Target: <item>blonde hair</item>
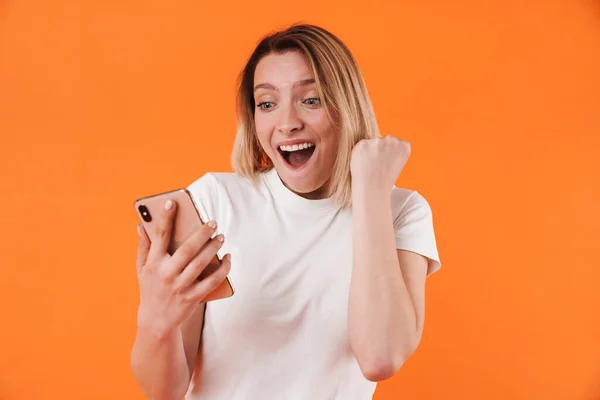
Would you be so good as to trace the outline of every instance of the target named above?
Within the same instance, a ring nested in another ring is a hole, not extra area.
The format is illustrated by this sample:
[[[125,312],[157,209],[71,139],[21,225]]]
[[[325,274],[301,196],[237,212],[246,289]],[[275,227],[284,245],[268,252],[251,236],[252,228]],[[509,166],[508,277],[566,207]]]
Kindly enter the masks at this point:
[[[350,163],[352,149],[360,140],[374,138],[380,135],[372,104],[369,97],[363,77],[356,61],[350,51],[340,39],[326,30],[317,26],[306,24],[295,24],[286,29],[272,33],[262,38],[239,75],[237,99],[238,127],[232,154],[232,167],[236,173],[253,179],[259,174],[274,168],[258,141],[254,121],[255,104],[253,93],[255,69],[260,60],[267,55],[284,53],[290,51],[297,51],[304,56],[312,70],[316,82],[317,90],[330,117],[340,133],[339,147],[329,183],[327,196],[332,198],[343,207],[351,206],[351,186]]]

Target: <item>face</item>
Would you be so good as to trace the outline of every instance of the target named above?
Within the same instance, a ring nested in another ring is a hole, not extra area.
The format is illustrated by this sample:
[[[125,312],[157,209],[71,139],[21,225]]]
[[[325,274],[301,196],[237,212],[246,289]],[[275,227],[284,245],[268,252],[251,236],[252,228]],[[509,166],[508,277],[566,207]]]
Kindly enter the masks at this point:
[[[266,56],[258,63],[254,76],[255,122],[259,142],[273,164],[285,185],[291,190],[302,196],[309,198],[320,198],[324,196],[336,157],[339,135],[319,97],[311,68],[299,52],[288,52],[283,54],[273,54]]]

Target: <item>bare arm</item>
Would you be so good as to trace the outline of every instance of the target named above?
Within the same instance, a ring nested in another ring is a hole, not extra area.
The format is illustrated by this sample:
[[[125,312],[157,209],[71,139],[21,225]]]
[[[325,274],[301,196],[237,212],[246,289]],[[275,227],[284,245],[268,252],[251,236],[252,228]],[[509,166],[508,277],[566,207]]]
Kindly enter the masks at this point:
[[[139,241],[137,266],[141,297],[138,312],[138,329],[131,353],[131,366],[133,374],[148,400],[181,400],[187,391],[193,372],[195,360],[200,344],[205,305],[199,301],[215,289],[226,277],[230,269],[230,262],[227,255],[216,270],[200,281],[196,279],[213,258],[222,243],[222,234],[210,239],[217,225],[209,223],[203,226],[180,246],[172,256],[166,253],[171,236],[173,209],[166,209],[170,216],[164,220],[169,223],[159,228],[158,239],[151,243],[145,231],[141,228]]]
[[[415,350],[420,340],[423,327],[425,283],[428,259],[418,254],[397,249],[391,203],[392,186],[410,156],[410,144],[389,135],[387,137],[362,140],[353,149],[351,162],[352,184],[353,268],[349,300],[349,338],[351,347],[364,376],[371,381],[381,381],[394,375]]]
[[[396,249],[389,195],[385,193],[377,194],[373,192],[361,194],[358,189],[353,201],[354,262],[349,305],[349,322],[350,342],[358,362],[366,378],[373,381],[384,380],[394,375],[418,345],[423,327],[425,281],[427,269],[427,260],[418,254]]]
[[[183,398],[188,387],[193,370],[193,361],[198,349],[200,337],[200,328],[202,324],[204,306],[199,306],[197,311],[180,327],[166,333],[158,334],[150,327],[139,327],[131,355],[131,366],[134,375],[146,397],[151,400],[179,400]]]
[[[198,354],[202,337],[202,329],[204,320],[205,304],[200,304],[193,314],[184,323],[181,328],[181,333],[190,380],[193,374],[195,362]],[[186,391],[189,384],[189,379],[186,385]]]

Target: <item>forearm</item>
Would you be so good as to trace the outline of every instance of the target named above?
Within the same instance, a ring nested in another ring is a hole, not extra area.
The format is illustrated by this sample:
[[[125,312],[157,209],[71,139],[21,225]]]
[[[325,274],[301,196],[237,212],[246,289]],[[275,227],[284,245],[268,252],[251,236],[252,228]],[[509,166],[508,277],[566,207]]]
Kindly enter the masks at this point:
[[[190,381],[190,376],[185,354],[182,336],[180,329],[158,334],[149,327],[139,327],[131,354],[131,367],[134,375],[146,397],[150,400],[180,400],[184,396]]]
[[[387,191],[376,192],[371,188],[354,187],[353,192],[353,268],[349,304],[349,332],[351,346],[366,376],[370,375],[377,381],[382,375],[384,379],[394,374],[414,349],[418,340],[417,320],[414,306],[404,281],[399,264],[394,235],[390,195]]]

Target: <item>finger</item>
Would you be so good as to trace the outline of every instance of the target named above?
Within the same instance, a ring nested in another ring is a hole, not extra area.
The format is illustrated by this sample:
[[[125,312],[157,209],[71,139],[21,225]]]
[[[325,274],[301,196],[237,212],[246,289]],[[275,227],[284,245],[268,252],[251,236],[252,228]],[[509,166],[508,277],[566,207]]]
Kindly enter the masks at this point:
[[[214,233],[216,228],[216,224],[212,221],[199,227],[197,231],[184,241],[174,253],[169,261],[168,272],[171,276],[175,277],[195,258],[210,239]]]
[[[163,211],[163,218],[161,218],[155,226],[155,238],[152,243],[149,253],[149,257],[153,259],[162,258],[167,253],[171,238],[175,217],[177,210],[177,203],[169,199],[165,203],[165,207]]]
[[[213,262],[218,251],[221,247],[224,240],[223,235],[219,235],[214,238],[209,240],[196,256],[186,265],[176,279],[175,285],[180,289],[185,290],[189,286],[193,284],[205,269],[208,266]]]
[[[190,301],[200,301],[214,290],[225,280],[231,269],[231,263],[230,256],[228,253],[223,259],[219,267],[208,276],[192,285],[185,293],[186,299]]]
[[[145,265],[151,245],[151,243],[144,228],[142,224],[138,224],[137,228],[139,237],[138,241],[136,261],[136,269],[139,277],[144,265]]]

